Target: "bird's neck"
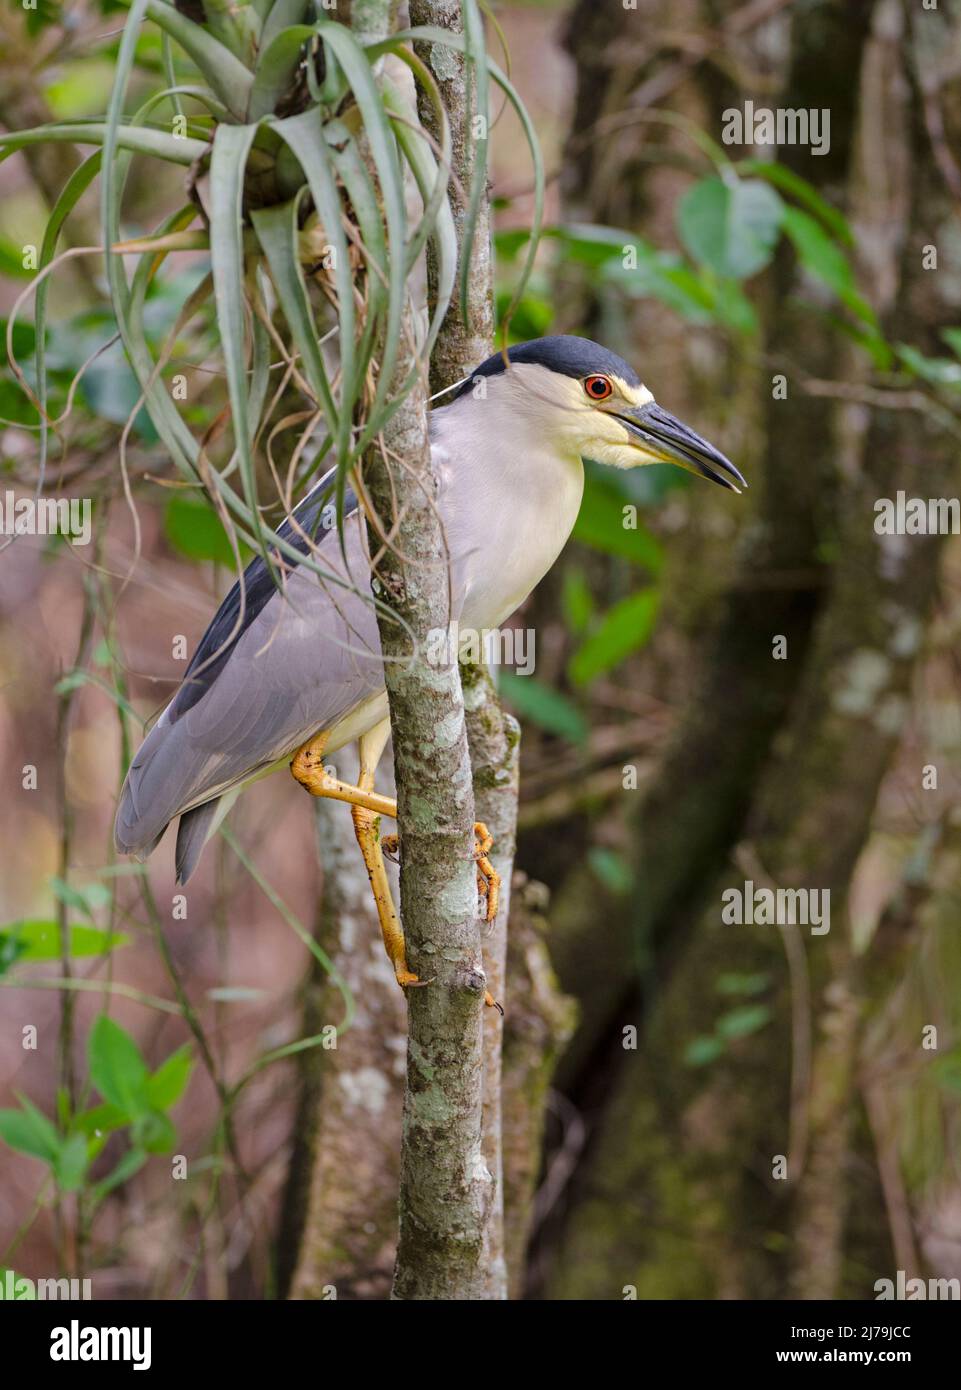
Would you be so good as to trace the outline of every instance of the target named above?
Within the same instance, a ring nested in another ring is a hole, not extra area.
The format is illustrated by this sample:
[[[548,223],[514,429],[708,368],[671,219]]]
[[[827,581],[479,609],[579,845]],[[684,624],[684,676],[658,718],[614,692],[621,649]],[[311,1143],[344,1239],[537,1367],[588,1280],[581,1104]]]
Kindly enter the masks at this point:
[[[584,471],[580,456],[556,447],[533,422],[516,416],[502,422],[492,418],[493,400],[475,402],[468,398],[432,416],[432,458],[440,482],[439,505],[450,537],[452,553],[462,557],[463,622],[478,626],[497,626],[514,612],[554,563],[573,529],[583,496]]]

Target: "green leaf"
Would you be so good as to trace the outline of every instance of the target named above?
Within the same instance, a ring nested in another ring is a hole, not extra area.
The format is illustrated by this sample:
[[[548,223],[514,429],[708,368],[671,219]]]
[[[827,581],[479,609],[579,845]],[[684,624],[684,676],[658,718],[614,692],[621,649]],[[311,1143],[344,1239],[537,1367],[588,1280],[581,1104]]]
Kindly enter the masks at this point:
[[[592,846],[587,854],[588,863],[603,885],[612,893],[622,897],[631,891],[635,883],[635,874],[630,864],[619,854],[613,850],[604,846]]]
[[[65,1192],[78,1191],[83,1185],[89,1163],[87,1140],[82,1133],[74,1133],[65,1139],[60,1148],[53,1165],[54,1176],[60,1189]]]
[[[23,1097],[18,1097],[22,1108],[0,1110],[0,1136],[9,1147],[52,1164],[60,1150],[61,1140],[52,1122]]]
[[[276,37],[285,30],[305,22],[309,13],[309,0],[254,0],[263,15],[263,25],[259,42],[259,54],[266,52]]]
[[[266,256],[275,290],[296,348],[301,355],[303,370],[318,402],[322,405],[326,414],[328,429],[334,431],[338,427],[339,411],[333,396],[327,371],[319,345],[319,339],[298,253],[298,225],[297,218],[299,199],[295,198],[288,203],[251,211],[251,218],[258,238]]]
[[[26,28],[30,37],[35,37],[45,28],[61,20],[62,3],[58,0],[37,0],[34,6],[26,12]]]
[[[290,88],[305,46],[314,36],[314,28],[297,24],[285,29],[261,43],[256,72],[247,107],[247,121],[255,122],[271,114]]]
[[[955,1048],[950,1052],[933,1062],[931,1066],[932,1073],[940,1086],[956,1095],[961,1095],[961,1049]]]
[[[488,74],[500,87],[514,110],[523,130],[532,162],[534,178],[534,206],[531,220],[530,237],[524,262],[515,284],[513,296],[503,316],[508,323],[522,298],[533,270],[542,229],[545,193],[545,176],[543,160],[535,126],[517,91],[507,76],[492,60],[487,59]],[[469,45],[464,35],[457,35],[437,25],[422,25],[399,31],[387,44],[372,45],[368,51],[371,57],[390,48],[395,41],[409,39],[435,43],[462,53],[467,53]]]
[[[152,1108],[158,1111],[168,1111],[180,1098],[186,1089],[194,1065],[189,1045],[184,1045],[170,1056],[147,1081],[146,1094]]]
[[[111,64],[100,58],[85,59],[73,57],[69,65],[64,66],[59,77],[45,87],[44,92],[47,104],[54,117],[61,121],[83,117],[101,107],[103,91],[109,88],[112,72]]]
[[[327,48],[333,51],[347,79],[364,124],[364,133],[381,188],[391,272],[389,277],[387,310],[382,339],[380,370],[372,404],[354,449],[361,451],[383,423],[383,413],[394,388],[393,377],[400,345],[401,323],[407,292],[405,279],[395,271],[403,263],[407,218],[400,160],[385,106],[371,68],[373,50],[365,51],[345,26],[324,20],[317,26]],[[306,175],[319,215],[337,255],[335,275],[337,285],[342,385],[337,437],[338,472],[337,487],[337,511],[339,517],[350,449],[351,415],[361,389],[356,360],[352,276],[346,252],[342,252],[341,204],[334,185],[317,113],[307,112],[273,125],[293,150]]]
[[[702,1035],[693,1039],[686,1047],[683,1056],[684,1065],[693,1067],[705,1065],[715,1060],[724,1053],[724,1043],[714,1036]]]
[[[225,104],[237,120],[243,120],[253,83],[253,76],[240,60],[205,28],[182,15],[171,5],[159,0],[148,0],[146,11],[149,17],[178,43],[201,71],[209,85]]]
[[[129,701],[114,687],[93,672],[78,669],[67,673],[54,687],[55,694],[65,694],[86,685],[92,685],[105,694],[130,718],[136,723],[143,725],[143,721]],[[84,889],[83,900],[90,906],[88,890]]]
[[[958,358],[961,359],[961,328],[946,328],[941,330],[941,336]]]
[[[0,934],[0,977],[6,974],[17,962],[22,955],[25,948],[20,942],[17,936],[12,933]]]
[[[592,478],[585,490],[579,514],[572,533],[574,538],[605,554],[621,557],[644,567],[652,574],[657,574],[662,567],[663,552],[655,538],[640,523],[635,527],[625,527],[625,519],[637,520],[637,509],[626,503],[624,497],[613,485]]]
[[[876,317],[870,306],[856,290],[853,267],[842,247],[830,238],[816,220],[805,212],[795,208],[785,210],[783,229],[793,244],[803,266],[828,286],[853,313],[864,322],[876,327]]]
[[[768,181],[794,198],[822,221],[835,239],[849,246],[854,245],[854,238],[850,226],[841,212],[829,204],[809,182],[786,166],[775,161],[748,159],[737,164],[738,173],[750,174]]]
[[[149,1107],[147,1092],[148,1070],[142,1054],[131,1036],[107,1015],[101,1014],[95,1021],[88,1040],[88,1062],[91,1081],[105,1100],[132,1118],[145,1114]]]
[[[27,919],[0,927],[0,959],[2,959],[4,943],[13,940],[18,945],[17,959],[21,961],[57,960],[61,957],[61,941],[59,925],[56,921],[45,919]],[[94,927],[71,925],[69,931],[69,955],[74,958],[97,956],[129,943],[131,937],[120,933],[113,933]]]
[[[755,333],[758,328],[758,319],[755,309],[736,281],[728,279],[718,279],[711,285],[712,297],[712,314],[717,321],[736,332],[748,335]]]
[[[125,150],[156,156],[174,164],[189,166],[209,152],[209,145],[204,141],[187,137],[180,138],[166,132],[150,128],[117,125],[117,146]],[[108,127],[104,122],[77,122],[79,123],[52,124],[13,133],[9,132],[0,133],[0,160],[26,146],[54,142],[99,145],[104,145]]]
[[[149,1153],[166,1153],[172,1150],[176,1141],[176,1131],[170,1119],[164,1114],[155,1110],[149,1110],[136,1118],[132,1127],[131,1136],[135,1147],[144,1149]]]
[[[720,276],[744,279],[763,269],[772,258],[786,208],[778,193],[768,184],[758,180],[723,180],[714,176],[696,184],[682,197],[678,211],[678,229],[683,243],[694,259],[709,267]]]
[[[572,656],[568,667],[571,680],[577,685],[584,685],[615,666],[622,660],[645,645],[653,629],[659,603],[659,592],[653,588],[646,588],[622,600],[606,613],[598,626]]]
[[[497,681],[499,692],[520,716],[548,732],[562,737],[575,744],[586,741],[588,727],[584,715],[566,696],[531,677],[523,677],[508,671],[500,671]]]
[[[522,341],[547,335],[551,329],[556,311],[556,305],[546,298],[528,292],[518,301],[510,319],[510,341]],[[496,323],[503,324],[511,298],[511,291],[507,287],[496,288]]]
[[[529,233],[526,228],[512,228],[508,229],[497,229],[493,232],[492,241],[499,263],[514,260],[519,250],[525,246],[529,239]],[[551,229],[545,231],[544,236],[551,235]],[[495,207],[498,200],[492,200]]]
[[[109,906],[112,899],[111,890],[103,884],[95,882],[76,888],[55,875],[50,878],[50,887],[56,897],[67,906],[79,911],[90,919],[96,910]]]
[[[771,1011],[765,1004],[742,1005],[732,1010],[720,1018],[716,1025],[716,1031],[719,1036],[726,1039],[733,1039],[746,1036],[757,1031],[770,1021]]]
[[[120,344],[116,342],[87,367],[80,382],[80,394],[94,416],[111,423],[124,425],[132,413],[136,410],[133,429],[146,443],[156,443],[158,435],[148,412],[143,407],[137,408],[141,398],[141,391],[135,376],[125,361]]]
[[[9,1274],[14,1291],[13,1296],[15,1301],[35,1301],[37,1296],[35,1282],[27,1276],[22,1276],[8,1267],[0,1266],[0,1282],[5,1286]]]
[[[75,1127],[90,1140],[105,1139],[106,1135],[126,1126],[129,1122],[129,1116],[119,1107],[105,1103],[94,1107],[76,1117]]]
[[[50,212],[46,225],[41,249],[40,266],[45,269],[53,260],[64,223],[99,171],[102,163],[102,151],[97,151],[85,159],[71,174]],[[46,316],[48,298],[51,282],[48,276],[37,287],[34,304],[35,346],[34,355],[38,399],[43,410],[38,447],[38,471],[41,484],[45,476],[49,447],[49,424],[46,411],[48,402],[46,352],[47,345]]]
[[[595,612],[595,602],[583,572],[580,568],[572,567],[564,570],[561,601],[566,623],[571,633],[578,634],[584,631]]]
[[[602,225],[577,223],[560,225],[545,230],[545,236],[559,240],[563,246],[565,260],[571,260],[594,269],[613,261],[623,267],[625,248],[633,248],[639,263],[657,254],[647,242],[626,230]],[[520,235],[526,238],[526,230],[519,233],[505,233],[507,237]]]
[[[143,1148],[133,1148],[123,1155],[112,1172],[92,1187],[92,1204],[95,1209],[109,1193],[136,1174],[147,1160],[148,1154]]]
[[[236,564],[230,542],[219,516],[209,502],[186,494],[175,493],[169,499],[164,511],[163,526],[165,537],[172,548],[185,557],[197,561],[212,561],[234,570]],[[250,554],[246,547],[241,547],[241,556],[244,560]]]
[[[762,972],[748,973],[726,972],[718,977],[715,986],[718,992],[725,995],[748,994],[755,994],[763,992],[768,986],[770,982],[770,976]]]
[[[244,497],[251,514],[259,551],[272,570],[258,504],[252,442],[254,430],[248,416],[248,393],[244,325],[244,285],[243,208],[245,167],[258,127],[219,125],[215,133],[210,166],[210,199],[211,257],[218,327],[220,331],[233,425],[234,444],[238,457]]]
[[[895,351],[898,358],[914,375],[933,385],[961,387],[961,363],[951,358],[929,357],[907,344],[895,344]]]
[[[261,998],[266,994],[264,990],[254,987],[236,985],[215,987],[206,991],[207,998],[215,1002],[227,1003],[240,1002],[250,1002]]]
[[[331,156],[336,172],[345,189],[359,226],[369,262],[367,282],[368,306],[363,332],[357,350],[357,370],[359,374],[367,371],[388,303],[389,270],[385,227],[372,177],[355,138],[341,139],[338,127],[330,123]],[[449,205],[445,199],[436,225],[438,260],[437,313],[444,313],[449,302],[456,272],[457,240]],[[428,203],[430,175],[436,173],[436,165],[429,150],[406,124],[397,128],[399,142],[406,151],[426,207]],[[392,87],[384,82],[385,103],[393,100]],[[444,264],[446,257],[451,261],[449,267]],[[447,224],[446,233],[440,223]]]
[[[33,325],[15,322],[11,332],[12,344],[14,355],[19,359],[33,353],[35,349],[37,334]],[[8,317],[0,317],[0,338],[5,346],[9,323]]]
[[[16,243],[7,236],[0,234],[0,274],[10,279],[30,280],[34,277],[35,271],[24,268],[23,263],[23,251],[20,245]]]

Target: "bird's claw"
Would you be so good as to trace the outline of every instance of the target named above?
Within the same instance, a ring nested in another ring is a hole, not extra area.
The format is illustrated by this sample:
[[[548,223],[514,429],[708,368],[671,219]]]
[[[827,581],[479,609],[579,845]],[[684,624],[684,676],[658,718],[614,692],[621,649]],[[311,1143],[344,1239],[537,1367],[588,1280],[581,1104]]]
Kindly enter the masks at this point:
[[[485,992],[485,998],[484,1002],[487,1007],[491,1007],[497,1009],[502,1018],[505,1017],[505,1012],[502,1006],[489,992]]]
[[[477,865],[477,887],[480,897],[485,899],[484,919],[489,924],[493,923],[497,914],[501,877],[487,856],[493,845],[493,838],[485,824],[477,821],[474,828],[475,838],[474,858]],[[400,843],[398,834],[392,833],[381,837],[380,845],[384,857],[394,862],[399,862]]]
[[[404,989],[408,988],[425,987],[433,983],[435,976],[427,980],[422,980],[415,974],[405,968],[395,969],[395,976],[398,984]]]

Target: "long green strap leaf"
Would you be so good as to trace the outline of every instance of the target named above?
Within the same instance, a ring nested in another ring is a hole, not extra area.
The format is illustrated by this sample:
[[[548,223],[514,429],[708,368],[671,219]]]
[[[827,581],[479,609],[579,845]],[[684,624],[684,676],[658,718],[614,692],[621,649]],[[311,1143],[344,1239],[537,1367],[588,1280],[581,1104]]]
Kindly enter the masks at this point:
[[[251,512],[259,550],[267,564],[271,564],[258,506],[253,456],[248,428],[248,393],[245,355],[244,304],[243,198],[246,163],[258,126],[230,126],[220,125],[215,133],[210,166],[210,218],[212,265],[217,321],[221,336],[236,449],[238,454],[244,498]]]
[[[323,21],[317,26],[325,42],[335,53],[347,79],[363,120],[365,133],[380,187],[386,225],[389,263],[394,268],[403,263],[406,233],[406,210],[402,177],[396,146],[381,95],[374,80],[370,55],[374,51],[362,49],[350,31],[340,25]],[[355,446],[355,455],[361,454],[376,432],[378,412],[392,392],[394,371],[400,347],[403,314],[407,296],[406,278],[395,273],[389,276],[387,315],[381,351],[380,372],[373,405]]]
[[[301,357],[306,378],[328,417],[328,428],[333,430],[339,416],[320,349],[316,328],[298,255],[298,236],[297,213],[299,197],[285,204],[251,211],[251,217],[259,241],[265,253],[278,299],[296,348]]]
[[[536,132],[528,112],[512,82],[493,60],[488,58],[487,67],[490,76],[504,92],[521,122],[531,155],[535,180],[535,204],[530,236],[524,261],[512,299],[504,317],[507,322],[516,309],[524,292],[534,265],[543,221],[545,182],[543,160]],[[399,31],[390,39],[368,46],[366,50],[371,60],[390,50],[399,41],[407,40],[432,42],[465,53],[464,37],[437,26],[423,25]]]
[[[62,228],[69,214],[100,170],[103,152],[97,151],[73,171],[51,211],[46,226],[40,255],[39,268],[44,269],[53,259]],[[34,313],[37,392],[41,407],[40,449],[38,495],[43,486],[48,446],[48,426],[44,408],[46,404],[45,351],[46,307],[51,278],[47,277],[37,286]]]
[[[456,230],[450,205],[445,197],[429,230],[433,241],[437,257],[437,294],[427,338],[426,352],[432,348],[447,312],[453,293],[456,280],[458,249]],[[413,174],[423,201],[427,206],[438,181],[438,167],[426,140],[415,132],[403,116],[407,106],[387,87],[386,94],[389,109],[398,109],[395,133]]]
[[[312,26],[294,25],[276,35],[261,52],[247,108],[247,121],[255,122],[273,113],[279,101],[289,90],[292,78],[299,64],[304,44],[315,37],[315,30]]]
[[[308,0],[275,0],[267,6],[267,12],[263,17],[263,26],[260,39],[260,58],[258,62],[258,70],[265,54],[277,37],[286,30],[305,23],[309,10]]]
[[[432,233],[449,187],[451,172],[451,138],[450,125],[438,86],[428,68],[410,49],[398,43],[393,53],[411,68],[415,78],[424,89],[434,108],[441,132],[439,165],[431,158],[430,167],[435,171],[431,182],[420,188],[424,209],[420,223],[408,241],[406,264],[409,272],[413,269],[427,240]],[[409,140],[401,139],[401,131],[404,127],[403,117],[407,117],[407,133],[414,136],[409,119],[409,109],[399,89],[387,79],[383,79],[385,101],[392,115],[391,123],[395,136],[409,163],[411,148],[429,150],[428,142],[420,137]],[[421,168],[426,169],[428,164],[421,162]]]
[[[333,254],[338,303],[341,379],[340,405],[336,423],[336,441],[338,472],[338,515],[340,515],[350,452],[353,409],[359,394],[360,383],[356,375],[356,319],[353,300],[354,288],[347,241],[342,222],[342,203],[338,192],[329,149],[324,138],[321,114],[317,108],[298,116],[271,123],[271,128],[282,136],[301,164],[322,226]]]
[[[179,138],[167,133],[149,128],[136,128],[119,124],[115,127],[114,148],[157,156],[171,163],[189,166],[210,148],[205,142],[187,137]],[[13,133],[0,133],[0,161],[25,146],[51,141],[81,144],[104,145],[108,125],[101,122],[79,122],[71,124],[56,124]]]
[[[370,173],[360,154],[356,140],[336,123],[328,123],[328,135],[334,167],[345,188],[358,223],[367,260],[367,303],[366,318],[356,354],[358,379],[365,379],[375,345],[383,328],[387,299],[388,270],[387,251],[383,222]]]
[[[210,86],[225,104],[236,119],[243,119],[253,81],[253,75],[233,52],[209,33],[205,26],[196,24],[163,0],[148,0],[147,16],[169,35],[188,55],[200,70]]]

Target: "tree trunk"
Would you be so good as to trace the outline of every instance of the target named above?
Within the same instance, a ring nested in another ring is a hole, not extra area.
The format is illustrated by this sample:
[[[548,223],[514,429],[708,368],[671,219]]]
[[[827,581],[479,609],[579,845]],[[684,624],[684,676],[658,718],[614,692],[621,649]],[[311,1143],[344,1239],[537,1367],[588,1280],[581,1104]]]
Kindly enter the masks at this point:
[[[364,480],[377,520],[368,524],[393,739],[401,861],[401,910],[409,965],[424,985],[408,990],[408,1043],[400,1186],[400,1231],[392,1297],[399,1299],[468,1299],[489,1297],[485,1240],[493,1199],[493,1181],[482,1155],[482,1015],[485,992],[474,861],[474,802],[460,676],[455,654],[435,663],[427,661],[424,648],[432,632],[447,631],[450,615],[442,529],[436,510],[428,433],[427,366],[421,379],[397,410],[364,463]],[[403,350],[392,383],[398,390],[413,366],[414,314],[408,310]],[[363,5],[364,37],[389,30],[389,6]],[[403,468],[391,467],[390,458],[403,460]],[[361,7],[355,4],[353,19],[357,26]]]
[[[357,1012],[352,1024],[332,1045],[305,1052],[300,1068],[301,1090],[281,1229],[278,1280],[281,1292],[294,1299],[346,1298],[379,1299],[388,1297],[395,1254],[405,1028],[405,1006],[384,951],[363,860],[359,853],[347,807],[321,798],[316,807],[318,852],[324,875],[315,937],[350,992]],[[315,961],[305,988],[303,1035],[314,1036],[344,1017],[344,998],[329,972]]]

